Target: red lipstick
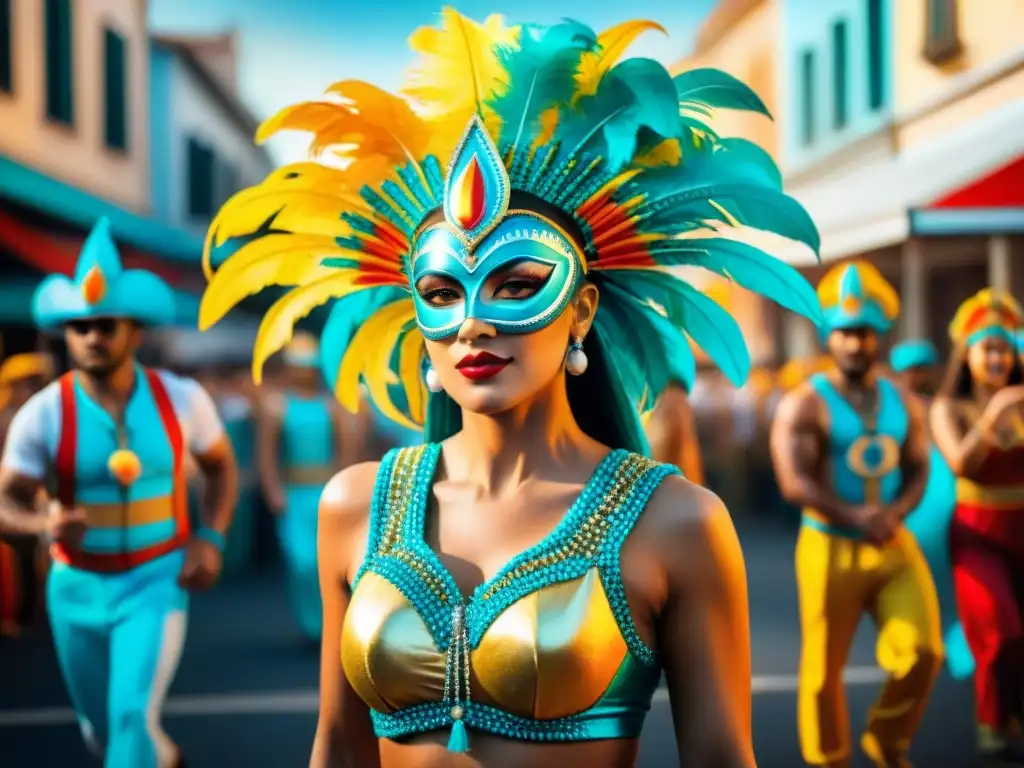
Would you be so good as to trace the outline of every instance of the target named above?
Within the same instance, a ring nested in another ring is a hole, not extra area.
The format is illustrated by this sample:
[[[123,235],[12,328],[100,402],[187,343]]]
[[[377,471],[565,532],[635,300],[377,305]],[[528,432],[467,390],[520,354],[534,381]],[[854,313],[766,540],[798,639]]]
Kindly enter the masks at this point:
[[[456,365],[456,369],[464,376],[472,381],[483,381],[496,375],[512,362],[512,358],[502,358],[487,352],[479,352],[479,353],[467,355]]]

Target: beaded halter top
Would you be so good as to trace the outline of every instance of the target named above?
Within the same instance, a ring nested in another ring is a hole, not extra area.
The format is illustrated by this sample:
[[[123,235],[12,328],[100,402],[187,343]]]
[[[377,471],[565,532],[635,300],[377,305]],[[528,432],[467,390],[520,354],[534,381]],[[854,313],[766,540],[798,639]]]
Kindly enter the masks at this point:
[[[452,727],[450,750],[465,751],[468,728],[518,740],[559,741],[638,737],[662,670],[657,655],[639,636],[628,608],[620,568],[620,548],[662,478],[679,470],[621,449],[609,452],[559,525],[541,542],[520,554],[466,598],[423,537],[428,498],[440,454],[438,443],[390,451],[380,467],[374,498],[366,560],[357,576],[342,630],[342,664],[351,686],[370,708],[376,736],[391,739]]]

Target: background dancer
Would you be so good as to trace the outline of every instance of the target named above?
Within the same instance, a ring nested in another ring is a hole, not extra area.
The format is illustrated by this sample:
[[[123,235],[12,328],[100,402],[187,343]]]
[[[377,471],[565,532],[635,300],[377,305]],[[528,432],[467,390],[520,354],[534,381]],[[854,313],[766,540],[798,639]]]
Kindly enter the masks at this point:
[[[783,497],[804,510],[795,556],[802,638],[798,699],[798,721],[802,753],[808,765],[844,767],[851,765],[849,726],[842,675],[853,637],[863,613],[870,613],[878,626],[877,659],[890,676],[869,716],[861,747],[877,766],[909,766],[905,755],[925,709],[942,657],[938,604],[929,569],[914,538],[903,526],[903,519],[921,500],[927,477],[928,446],[922,409],[915,398],[876,372],[880,334],[888,332],[900,309],[896,292],[869,263],[857,262],[835,267],[824,276],[818,288],[828,348],[838,367],[834,373],[815,373],[808,382],[785,396],[777,411],[772,433],[772,454]]]
[[[914,534],[931,569],[939,601],[947,669],[955,679],[964,679],[973,674],[974,660],[966,641],[957,612],[949,554],[949,531],[955,507],[956,491],[956,478],[929,434],[930,447],[928,481],[921,502],[906,518],[906,527]],[[938,351],[929,340],[906,340],[895,345],[890,353],[890,368],[906,390],[917,397],[925,413],[930,409],[940,376]]]
[[[178,664],[186,632],[187,590],[208,590],[219,576],[224,535],[231,521],[238,480],[234,459],[211,398],[193,381],[139,366],[134,357],[146,327],[174,322],[174,296],[157,276],[141,270],[123,270],[106,218],[98,223],[84,244],[73,281],[55,274],[41,283],[33,299],[33,312],[40,329],[62,329],[74,370],[36,395],[16,414],[9,431],[0,471],[0,517],[6,526],[27,534],[49,533],[54,560],[47,586],[47,604],[58,658],[86,742],[112,768],[165,768],[182,764],[180,752],[159,726],[159,711]],[[186,452],[191,452],[207,480],[202,528],[189,531],[185,468]],[[36,507],[39,493],[50,476],[57,478],[54,497],[45,511]]]
[[[978,748],[984,757],[1024,765],[1024,746],[1020,733],[1024,679],[1024,505],[1024,390],[1021,366],[1016,354],[1015,334],[1024,322],[1020,306],[1009,296],[986,288],[961,304],[949,328],[954,348],[946,378],[930,412],[933,437],[956,478],[956,508],[950,534],[950,551],[958,608],[965,635],[976,662],[975,687]]]
[[[276,518],[278,539],[286,566],[290,604],[298,626],[308,639],[318,641],[321,634],[322,610],[317,568],[317,513],[320,494],[329,479],[341,469],[357,460],[359,443],[366,438],[365,429],[358,433],[354,428],[356,419],[342,412],[335,399],[325,388],[321,373],[318,344],[313,337],[299,333],[284,351],[283,389],[264,398],[259,421],[258,456],[260,479],[268,505]]]

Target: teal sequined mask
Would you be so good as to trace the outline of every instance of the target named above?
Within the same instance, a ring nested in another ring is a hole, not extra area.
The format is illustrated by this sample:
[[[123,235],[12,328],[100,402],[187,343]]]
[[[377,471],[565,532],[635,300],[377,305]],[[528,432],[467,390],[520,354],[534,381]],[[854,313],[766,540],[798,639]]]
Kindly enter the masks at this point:
[[[543,327],[559,316],[568,304],[586,269],[580,250],[566,230],[537,210],[509,208],[511,192],[507,171],[492,140],[478,119],[473,120],[454,156],[445,181],[443,220],[428,224],[417,237],[412,248],[410,270],[417,323],[425,337],[436,340],[454,334],[468,317],[478,318],[505,333],[528,333]],[[526,298],[496,298],[494,277],[521,263],[537,263],[549,271],[540,289]],[[433,305],[414,288],[428,274],[454,281],[461,287],[462,300],[441,306]]]

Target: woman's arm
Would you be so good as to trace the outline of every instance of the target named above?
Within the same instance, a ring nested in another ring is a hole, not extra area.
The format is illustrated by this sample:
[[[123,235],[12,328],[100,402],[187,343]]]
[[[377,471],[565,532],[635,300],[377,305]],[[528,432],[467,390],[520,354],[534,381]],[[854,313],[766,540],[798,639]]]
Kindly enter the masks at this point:
[[[974,476],[992,446],[988,432],[991,427],[984,418],[978,419],[968,430],[960,417],[953,399],[939,396],[932,404],[929,415],[930,430],[935,444],[955,476],[968,478]]]
[[[661,556],[667,571],[668,598],[658,622],[658,645],[664,661],[681,764],[715,768],[755,768],[751,729],[751,680],[750,635],[746,575],[742,552],[730,515],[720,500],[710,492],[690,486],[686,491],[670,477],[661,493],[666,503],[671,499],[677,511],[658,537],[666,548]]]
[[[353,564],[357,547],[365,545],[367,523],[378,463],[364,463],[351,466],[334,477],[325,488],[320,501],[318,537],[318,564],[323,606],[323,628],[320,682],[320,710],[309,768],[379,768],[379,744],[373,733],[368,708],[350,686],[341,666],[341,631],[350,596],[349,583],[354,574]]]

